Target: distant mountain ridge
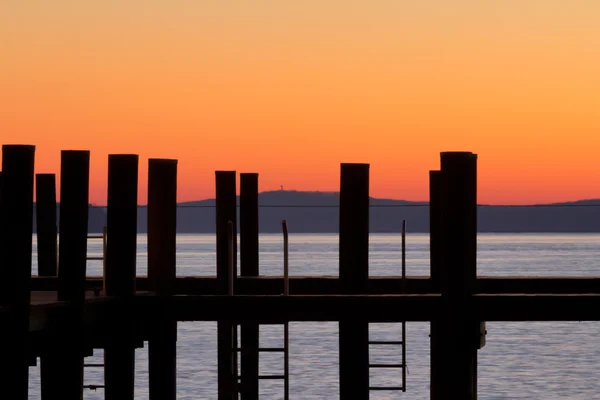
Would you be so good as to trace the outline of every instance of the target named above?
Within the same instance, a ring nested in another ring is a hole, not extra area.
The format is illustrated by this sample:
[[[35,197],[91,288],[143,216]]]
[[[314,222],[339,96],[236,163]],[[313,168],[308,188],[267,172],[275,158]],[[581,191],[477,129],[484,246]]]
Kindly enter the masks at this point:
[[[98,233],[102,232],[103,228],[106,224],[106,213],[104,208],[100,207],[90,206],[88,209],[88,233]],[[33,233],[37,232],[36,213],[36,206],[34,202],[33,213]],[[60,203],[57,206],[57,230],[59,229],[58,225],[60,220]]]
[[[589,199],[570,202],[547,204],[538,204],[522,207],[487,205],[480,205],[478,209],[478,228],[480,232],[542,233],[549,232],[563,233],[588,232],[600,232],[600,199]],[[291,233],[338,233],[338,218],[339,192],[313,192],[280,190],[259,193],[259,225],[261,233],[277,233],[281,231],[281,220],[286,218]],[[406,219],[409,232],[429,232],[429,211],[428,202],[417,202],[401,200],[370,198],[370,231],[376,233],[400,232],[402,220]],[[214,233],[215,225],[215,199],[179,203],[177,222],[178,233]],[[147,232],[146,207],[140,207],[138,217],[139,232]]]

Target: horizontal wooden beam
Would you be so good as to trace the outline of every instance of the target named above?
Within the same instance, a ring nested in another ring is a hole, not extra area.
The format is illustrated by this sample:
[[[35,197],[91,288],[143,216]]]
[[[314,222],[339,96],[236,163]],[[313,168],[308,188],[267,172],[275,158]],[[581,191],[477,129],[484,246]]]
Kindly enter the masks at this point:
[[[559,294],[600,293],[600,277],[532,277],[528,276],[506,277],[496,277],[482,276],[476,280],[476,293],[533,293],[554,293]],[[299,295],[326,294],[341,294],[338,276],[307,277],[295,276],[290,278],[290,293]],[[236,281],[236,293],[245,295],[256,294],[273,295],[283,293],[283,277],[260,276],[259,277],[238,277]],[[185,295],[219,294],[215,277],[177,277],[174,283],[174,294]],[[401,294],[400,277],[370,277],[368,284],[367,294]],[[433,285],[428,276],[407,277],[405,294],[421,294],[434,293]],[[43,291],[56,291],[56,277],[32,277],[32,290]],[[87,283],[88,290],[102,288],[102,278],[88,278]],[[137,277],[136,284],[137,290],[149,290],[149,285],[147,277]]]
[[[600,294],[483,294],[474,296],[472,300],[473,314],[479,316],[478,320],[489,321],[600,321]]]
[[[364,319],[370,322],[430,321],[439,308],[440,295],[423,294],[425,295],[329,295],[295,296],[175,296],[166,300],[171,313],[180,321],[204,321],[226,318],[230,320],[271,322],[292,321],[337,321],[341,319]],[[469,303],[471,310],[468,314],[473,316],[475,320],[494,321],[600,321],[600,294],[563,295],[559,294],[491,294],[474,296]],[[143,316],[146,310],[152,314],[155,297],[146,297],[140,303],[138,310]]]
[[[162,307],[178,321],[213,321],[221,319],[267,323],[287,321],[338,321],[342,319],[363,319],[372,322],[429,321],[439,309],[440,295],[433,294],[377,295],[293,295],[289,296],[273,295],[181,295],[161,297],[145,292],[140,292],[133,299],[130,312],[136,319],[135,325],[152,326],[157,307]],[[467,306],[472,309],[468,312],[475,320],[494,321],[600,321],[600,294],[480,294],[472,297]],[[110,329],[111,317],[123,304],[115,297],[87,298],[84,305],[84,323],[89,330]],[[30,315],[30,332],[59,331],[62,327],[67,303],[55,302],[32,304]],[[0,319],[5,318],[10,309],[3,306],[0,310]]]
[[[347,318],[352,319],[358,318],[373,322],[395,322],[403,320],[418,321],[429,321],[437,307],[440,295],[423,295],[309,295],[290,296],[272,295],[238,295],[232,296],[220,295],[174,296],[163,299],[172,316],[179,321],[209,321],[226,318],[231,321],[245,322],[278,323],[286,321],[336,321]],[[156,296],[139,299],[137,312],[145,318],[150,317],[159,300]]]

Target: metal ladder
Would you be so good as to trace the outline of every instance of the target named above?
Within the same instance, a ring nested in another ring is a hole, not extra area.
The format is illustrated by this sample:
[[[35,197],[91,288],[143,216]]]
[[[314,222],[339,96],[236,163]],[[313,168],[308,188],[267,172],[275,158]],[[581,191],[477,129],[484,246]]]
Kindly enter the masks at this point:
[[[368,345],[389,346],[401,346],[401,363],[393,363],[381,364],[377,363],[373,364],[369,363],[369,368],[397,369],[401,369],[402,375],[401,386],[370,386],[368,391],[399,391],[406,392],[406,377],[408,369],[406,362],[406,321],[401,321],[402,341],[373,341],[369,340]],[[403,219],[402,228],[402,268],[401,293],[405,293],[406,279],[406,221]]]
[[[259,325],[282,325],[284,338],[283,347],[270,347],[258,348],[258,353],[283,353],[284,361],[284,370],[282,375],[258,375],[258,380],[283,380],[284,386],[284,391],[283,400],[289,400],[289,321],[281,323],[262,323]],[[238,353],[242,353],[242,349],[238,344],[238,324],[233,325],[233,366],[233,382],[235,382],[235,398],[238,399],[240,392],[240,382],[242,377],[238,375]],[[289,276],[288,247],[289,245],[287,223],[283,219],[282,225],[284,240],[284,285],[283,296],[289,296]],[[230,257],[230,273],[233,272],[233,260]],[[233,251],[232,238],[231,236],[230,247],[230,255]],[[234,294],[230,283],[230,295]],[[229,274],[233,277],[233,273]]]
[[[106,262],[107,235],[107,230],[106,226],[105,226],[101,235],[88,235],[87,238],[96,240],[101,239],[103,244],[102,251],[102,256],[87,256],[85,260],[92,261],[102,261],[103,265],[103,277],[105,276]],[[104,368],[104,363],[84,363],[83,365],[84,369],[87,368]],[[98,389],[102,389],[106,386],[102,385],[84,385],[83,388],[95,391]],[[94,291],[97,297],[100,290],[95,288]],[[104,292],[104,282],[102,289]]]

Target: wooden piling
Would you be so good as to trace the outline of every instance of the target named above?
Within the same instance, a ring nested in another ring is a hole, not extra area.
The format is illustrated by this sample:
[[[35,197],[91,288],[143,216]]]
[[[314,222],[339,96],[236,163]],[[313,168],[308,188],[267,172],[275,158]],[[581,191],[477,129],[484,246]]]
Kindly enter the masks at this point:
[[[90,151],[62,151],[61,158],[60,217],[59,225],[60,237],[59,247],[58,294],[59,300],[71,302],[79,306],[83,303],[85,296],[85,287],[87,256],[88,217],[89,201],[89,173]]]
[[[56,190],[55,174],[36,174],[36,217],[37,239],[38,265],[38,276],[57,276],[57,213]]]
[[[58,300],[68,302],[69,306],[64,319],[66,328],[57,335],[54,348],[49,349],[41,358],[41,374],[42,396],[44,400],[57,398],[79,400],[83,395],[83,361],[85,351],[82,324],[86,276],[89,193],[89,173],[90,151],[61,151],[60,217],[59,226],[60,235],[58,269]],[[42,204],[42,212],[50,214],[51,210],[56,214],[54,190],[55,184],[53,176],[44,178],[38,177],[38,190],[43,189],[36,194],[49,204]],[[56,228],[52,232],[51,225],[53,219],[51,215],[44,215],[41,221],[48,220],[48,226],[41,229],[38,234],[47,232],[47,238],[48,264],[52,255],[52,233],[56,234]],[[54,246],[57,239],[54,235]],[[54,208],[51,207],[54,199]]]
[[[441,336],[440,341],[440,374],[439,399],[458,399],[473,400],[477,398],[477,385],[476,376],[478,336],[479,322],[474,320],[470,304],[470,299],[475,290],[476,278],[477,204],[477,155],[465,152],[447,152],[441,154],[441,277],[441,287],[442,301],[439,319]]]
[[[441,273],[441,241],[440,234],[441,224],[440,220],[441,216],[441,171],[430,171],[429,176],[429,198],[430,196],[429,209],[430,243],[430,279],[432,283],[432,289],[439,294],[440,291]],[[437,400],[440,395],[440,381],[443,375],[443,363],[440,363],[441,350],[440,347],[440,339],[444,332],[440,330],[440,323],[434,318],[430,323],[430,396],[431,400]]]
[[[259,219],[258,196],[258,173],[240,173],[240,275],[246,277],[255,277],[259,275]],[[258,380],[259,370],[259,325],[255,323],[243,323],[241,327],[241,396],[243,400],[257,400],[259,396],[259,384]]]
[[[156,292],[157,296],[168,296],[173,294],[173,287],[176,275],[176,229],[177,207],[177,160],[161,159],[150,159],[148,171],[148,205],[147,210],[148,232],[148,277],[150,289]],[[157,310],[159,317],[148,342],[149,392],[149,400],[176,400],[176,354],[177,322],[170,318],[166,310]]]
[[[259,272],[259,219],[258,196],[258,174],[254,173],[240,173],[240,260],[241,276],[258,276]]]
[[[236,171],[215,171],[216,183],[216,250],[217,278],[220,294],[227,294],[231,277],[230,273],[235,273],[235,267],[230,272],[229,265],[229,222],[232,222],[234,237],[237,231],[236,182]],[[218,336],[217,340],[218,354],[218,400],[232,400],[235,396],[237,382],[234,382],[234,364],[233,349],[238,346],[233,341],[233,329],[237,329],[230,321],[220,320],[218,324]],[[236,260],[237,246],[234,239],[233,254],[234,266],[238,265]]]
[[[216,259],[217,269],[216,273],[219,284],[220,292],[225,295],[228,291],[229,279],[229,267],[228,254],[229,250],[228,235],[228,224],[230,220],[233,224],[235,234],[237,231],[237,210],[236,187],[236,171],[215,171],[216,185]],[[237,245],[234,243],[234,254],[237,254]],[[233,265],[238,265],[235,261]]]
[[[35,147],[27,145],[2,145],[2,195],[0,199],[0,306],[7,306],[12,310],[2,316],[0,327],[0,388],[6,396],[16,400],[28,400],[28,344],[31,268],[32,260],[34,160]]]
[[[137,155],[127,155],[109,155],[108,164],[107,238],[107,246],[105,280],[106,295],[119,298],[122,302],[119,314],[114,316],[112,333],[108,339],[105,350],[105,400],[134,400],[134,370],[135,352],[132,332],[133,328],[129,314],[130,302],[135,293],[137,221],[138,159]]]
[[[3,243],[2,240],[2,220],[3,216],[2,214],[3,212],[1,208],[0,209],[0,270],[2,267],[2,261],[3,263],[2,252]],[[3,177],[2,172],[0,169],[0,207],[2,206],[2,201]],[[1,284],[0,282],[0,286],[1,288]],[[1,164],[0,167],[1,169]]]
[[[341,292],[347,294],[358,294],[367,292],[368,279],[369,224],[369,164],[341,164],[340,202],[339,215],[339,276]],[[339,325],[339,341],[340,399],[365,400],[369,398],[369,350],[368,346],[369,334],[368,323],[364,321],[354,321],[340,320]]]
[[[440,292],[441,269],[441,250],[440,231],[441,227],[440,223],[441,213],[441,171],[430,171],[429,176],[429,195],[430,199],[429,206],[430,247],[430,278],[432,282],[432,287],[435,292]]]

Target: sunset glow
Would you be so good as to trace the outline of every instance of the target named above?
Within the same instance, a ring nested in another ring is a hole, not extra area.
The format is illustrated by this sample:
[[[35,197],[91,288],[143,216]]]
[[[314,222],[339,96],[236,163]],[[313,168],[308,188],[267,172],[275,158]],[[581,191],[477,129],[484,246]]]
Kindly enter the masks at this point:
[[[479,202],[512,204],[600,198],[600,2],[594,0],[567,2],[562,0],[489,2],[432,0],[418,2],[386,1],[217,1],[111,0],[92,2],[22,0],[4,3],[0,19],[0,143],[36,144],[36,172],[59,172],[60,149],[88,149],[92,151],[90,200],[95,203],[105,204],[108,153],[135,153],[140,155],[140,202],[144,202],[148,157],[179,158],[179,201],[195,200],[214,196],[214,170],[224,169],[260,173],[260,189],[338,190],[340,162],[371,162],[371,196],[412,200],[428,200],[428,171],[439,167],[439,151],[464,150],[479,153]]]

